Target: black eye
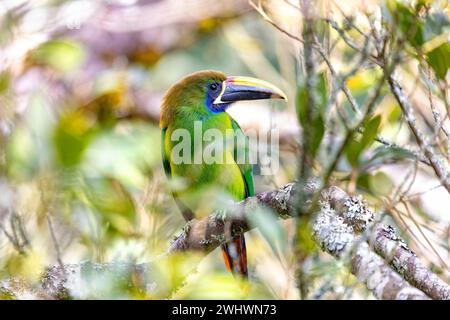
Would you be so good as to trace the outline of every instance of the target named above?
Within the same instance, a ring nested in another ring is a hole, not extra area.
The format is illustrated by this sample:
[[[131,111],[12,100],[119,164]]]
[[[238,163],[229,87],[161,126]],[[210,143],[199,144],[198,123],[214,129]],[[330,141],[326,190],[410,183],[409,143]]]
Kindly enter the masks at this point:
[[[213,83],[209,85],[210,90],[215,91],[217,90],[218,86],[218,84],[217,83]]]

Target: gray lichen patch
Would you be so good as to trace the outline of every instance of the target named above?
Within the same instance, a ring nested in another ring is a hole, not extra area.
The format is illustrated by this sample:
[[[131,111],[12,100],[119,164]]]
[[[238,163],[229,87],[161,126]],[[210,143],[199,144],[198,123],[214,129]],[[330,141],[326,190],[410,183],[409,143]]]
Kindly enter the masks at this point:
[[[209,244],[213,244],[215,242],[222,244],[222,243],[226,242],[226,238],[224,234],[213,234],[210,236],[211,240],[210,239]],[[207,240],[205,240],[203,241],[207,242]]]
[[[292,190],[294,186],[294,183],[290,183],[286,185],[276,193],[274,199],[275,201],[278,205],[283,213],[286,212],[286,216],[288,216],[288,212],[290,211],[290,206],[292,195]]]
[[[228,213],[226,209],[216,209],[218,210],[214,211],[210,218],[210,220],[215,222],[216,221],[224,221],[227,217],[227,215]]]
[[[338,256],[343,252],[347,245],[354,240],[353,228],[347,225],[342,217],[337,215],[334,209],[330,208],[329,204],[324,203],[317,217],[313,227],[313,235],[322,248],[323,249],[333,255]]]
[[[223,234],[211,234],[208,238],[204,238],[199,241],[200,245],[205,248],[214,248],[216,244],[221,244],[226,242],[226,236]]]
[[[306,184],[304,190],[306,193],[311,195],[312,194],[318,190],[320,190],[319,189],[321,185],[321,181],[318,177],[314,177],[310,179],[309,179]]]
[[[381,235],[386,238],[393,241],[398,242],[404,246],[407,247],[406,244],[403,239],[398,236],[395,230],[391,225],[386,225],[388,226],[384,226],[379,230]]]
[[[48,291],[51,295],[59,299],[67,299],[71,297],[71,294],[69,289],[73,283],[75,278],[80,272],[80,265],[65,265],[63,269],[60,265],[49,268],[43,277],[42,282],[42,287]]]
[[[193,224],[193,220],[190,220],[184,225],[179,235],[175,236],[171,239],[171,245],[183,238],[184,239],[186,239],[188,236],[190,231]]]
[[[52,297],[45,293],[40,291],[28,284],[24,278],[16,277],[5,280],[0,280],[0,300],[17,300],[15,299],[24,300],[47,299],[51,299]]]
[[[368,244],[364,242],[359,244],[356,251],[353,259],[352,268],[353,272],[361,282],[365,283],[367,287],[372,291],[377,298],[382,299],[428,299],[428,297],[420,290],[412,286],[397,273],[390,268],[381,257],[371,250]]]
[[[208,247],[213,244],[216,240],[216,235],[211,235],[211,239],[202,239],[199,241],[200,245],[204,247]]]
[[[342,215],[345,221],[349,224],[353,226],[355,231],[360,233],[366,229],[370,222],[372,222],[374,217],[373,211],[369,208],[366,201],[360,196],[352,196],[347,198],[344,202],[344,209]]]
[[[394,228],[390,225],[386,226],[382,225],[384,226],[379,227],[377,232],[378,236],[377,242],[378,246],[382,246],[382,252],[385,252],[388,258],[392,257],[395,259],[395,255],[399,248],[401,249],[401,252],[405,253],[409,256],[416,256],[414,252],[410,249],[404,240],[398,236]]]

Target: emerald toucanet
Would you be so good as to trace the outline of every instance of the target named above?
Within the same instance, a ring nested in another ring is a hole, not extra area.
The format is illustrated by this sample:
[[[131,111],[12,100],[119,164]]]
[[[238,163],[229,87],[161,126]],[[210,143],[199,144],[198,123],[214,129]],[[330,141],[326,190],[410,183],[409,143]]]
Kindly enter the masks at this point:
[[[216,195],[226,195],[230,198],[238,201],[254,195],[252,167],[246,156],[244,161],[237,161],[237,155],[242,147],[248,154],[248,144],[243,146],[235,143],[230,147],[215,148],[215,158],[222,161],[194,161],[196,149],[195,144],[198,138],[203,143],[207,140],[208,144],[221,143],[225,142],[219,136],[226,140],[232,134],[243,134],[238,124],[225,110],[234,102],[245,100],[252,100],[277,98],[286,99],[286,95],[279,89],[267,82],[258,79],[247,77],[227,77],[221,72],[208,70],[196,72],[187,76],[173,85],[166,93],[161,106],[160,124],[162,131],[162,152],[164,168],[168,178],[180,181],[173,192],[175,200],[186,220],[203,217],[211,212],[217,204]],[[221,248],[227,268],[235,274],[247,275],[247,259],[244,234],[240,234],[227,243],[222,244]],[[186,148],[179,154],[174,152],[181,137],[191,139]],[[209,140],[202,137],[196,137],[200,131],[202,135],[212,128],[215,134],[209,136]],[[179,134],[181,130],[188,135]]]

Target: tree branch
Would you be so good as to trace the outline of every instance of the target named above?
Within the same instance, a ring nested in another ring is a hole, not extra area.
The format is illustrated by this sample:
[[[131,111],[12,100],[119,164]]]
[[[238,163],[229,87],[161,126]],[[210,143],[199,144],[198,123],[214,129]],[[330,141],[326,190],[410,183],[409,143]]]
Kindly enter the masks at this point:
[[[336,187],[331,187],[322,194],[323,200],[314,227],[314,237],[323,249],[335,257],[343,259],[350,267],[353,274],[379,299],[429,299],[450,299],[450,287],[424,266],[400,238],[396,236],[393,228],[374,221],[372,210],[368,208],[366,203],[361,197],[355,196],[350,197],[343,191]],[[402,248],[398,255],[400,259],[393,259],[392,253],[398,248]],[[422,284],[425,277],[427,285]],[[420,274],[423,270],[425,274]]]
[[[323,250],[344,261],[352,273],[379,299],[450,299],[450,287],[421,263],[415,255],[395,233],[391,227],[372,222],[373,214],[361,197],[350,196],[336,186],[323,191],[320,206],[313,227],[315,240]],[[36,286],[31,285],[20,279],[8,279],[0,281],[0,295],[15,298],[55,299],[68,298],[102,298],[102,292],[96,294],[91,282],[92,278],[123,283],[139,288],[145,294],[155,297],[170,296],[170,292],[164,291],[166,287],[165,280],[158,275],[158,263],[170,257],[174,253],[188,250],[197,250],[209,252],[236,234],[248,231],[252,228],[247,222],[256,211],[255,207],[264,206],[271,209],[282,219],[290,218],[294,213],[293,205],[298,186],[292,182],[278,189],[262,193],[235,204],[226,210],[220,210],[201,220],[195,220],[187,224],[180,235],[173,241],[167,252],[154,261],[144,264],[118,263],[100,264],[87,262],[78,264],[51,267]],[[308,199],[313,193],[316,187],[310,183],[304,191]]]

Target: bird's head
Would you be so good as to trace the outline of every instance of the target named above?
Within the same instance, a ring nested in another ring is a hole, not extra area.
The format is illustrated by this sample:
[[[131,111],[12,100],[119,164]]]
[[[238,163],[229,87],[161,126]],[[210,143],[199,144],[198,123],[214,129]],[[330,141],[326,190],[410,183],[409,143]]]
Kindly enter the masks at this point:
[[[270,99],[277,98],[287,100],[286,96],[280,89],[265,81],[249,77],[232,76],[226,77],[223,73],[218,71],[207,70],[193,73],[187,76],[176,83],[166,92],[161,109],[161,116],[160,123],[161,127],[167,127],[170,122],[178,115],[194,114],[205,115],[223,112],[234,102],[247,100]]]

